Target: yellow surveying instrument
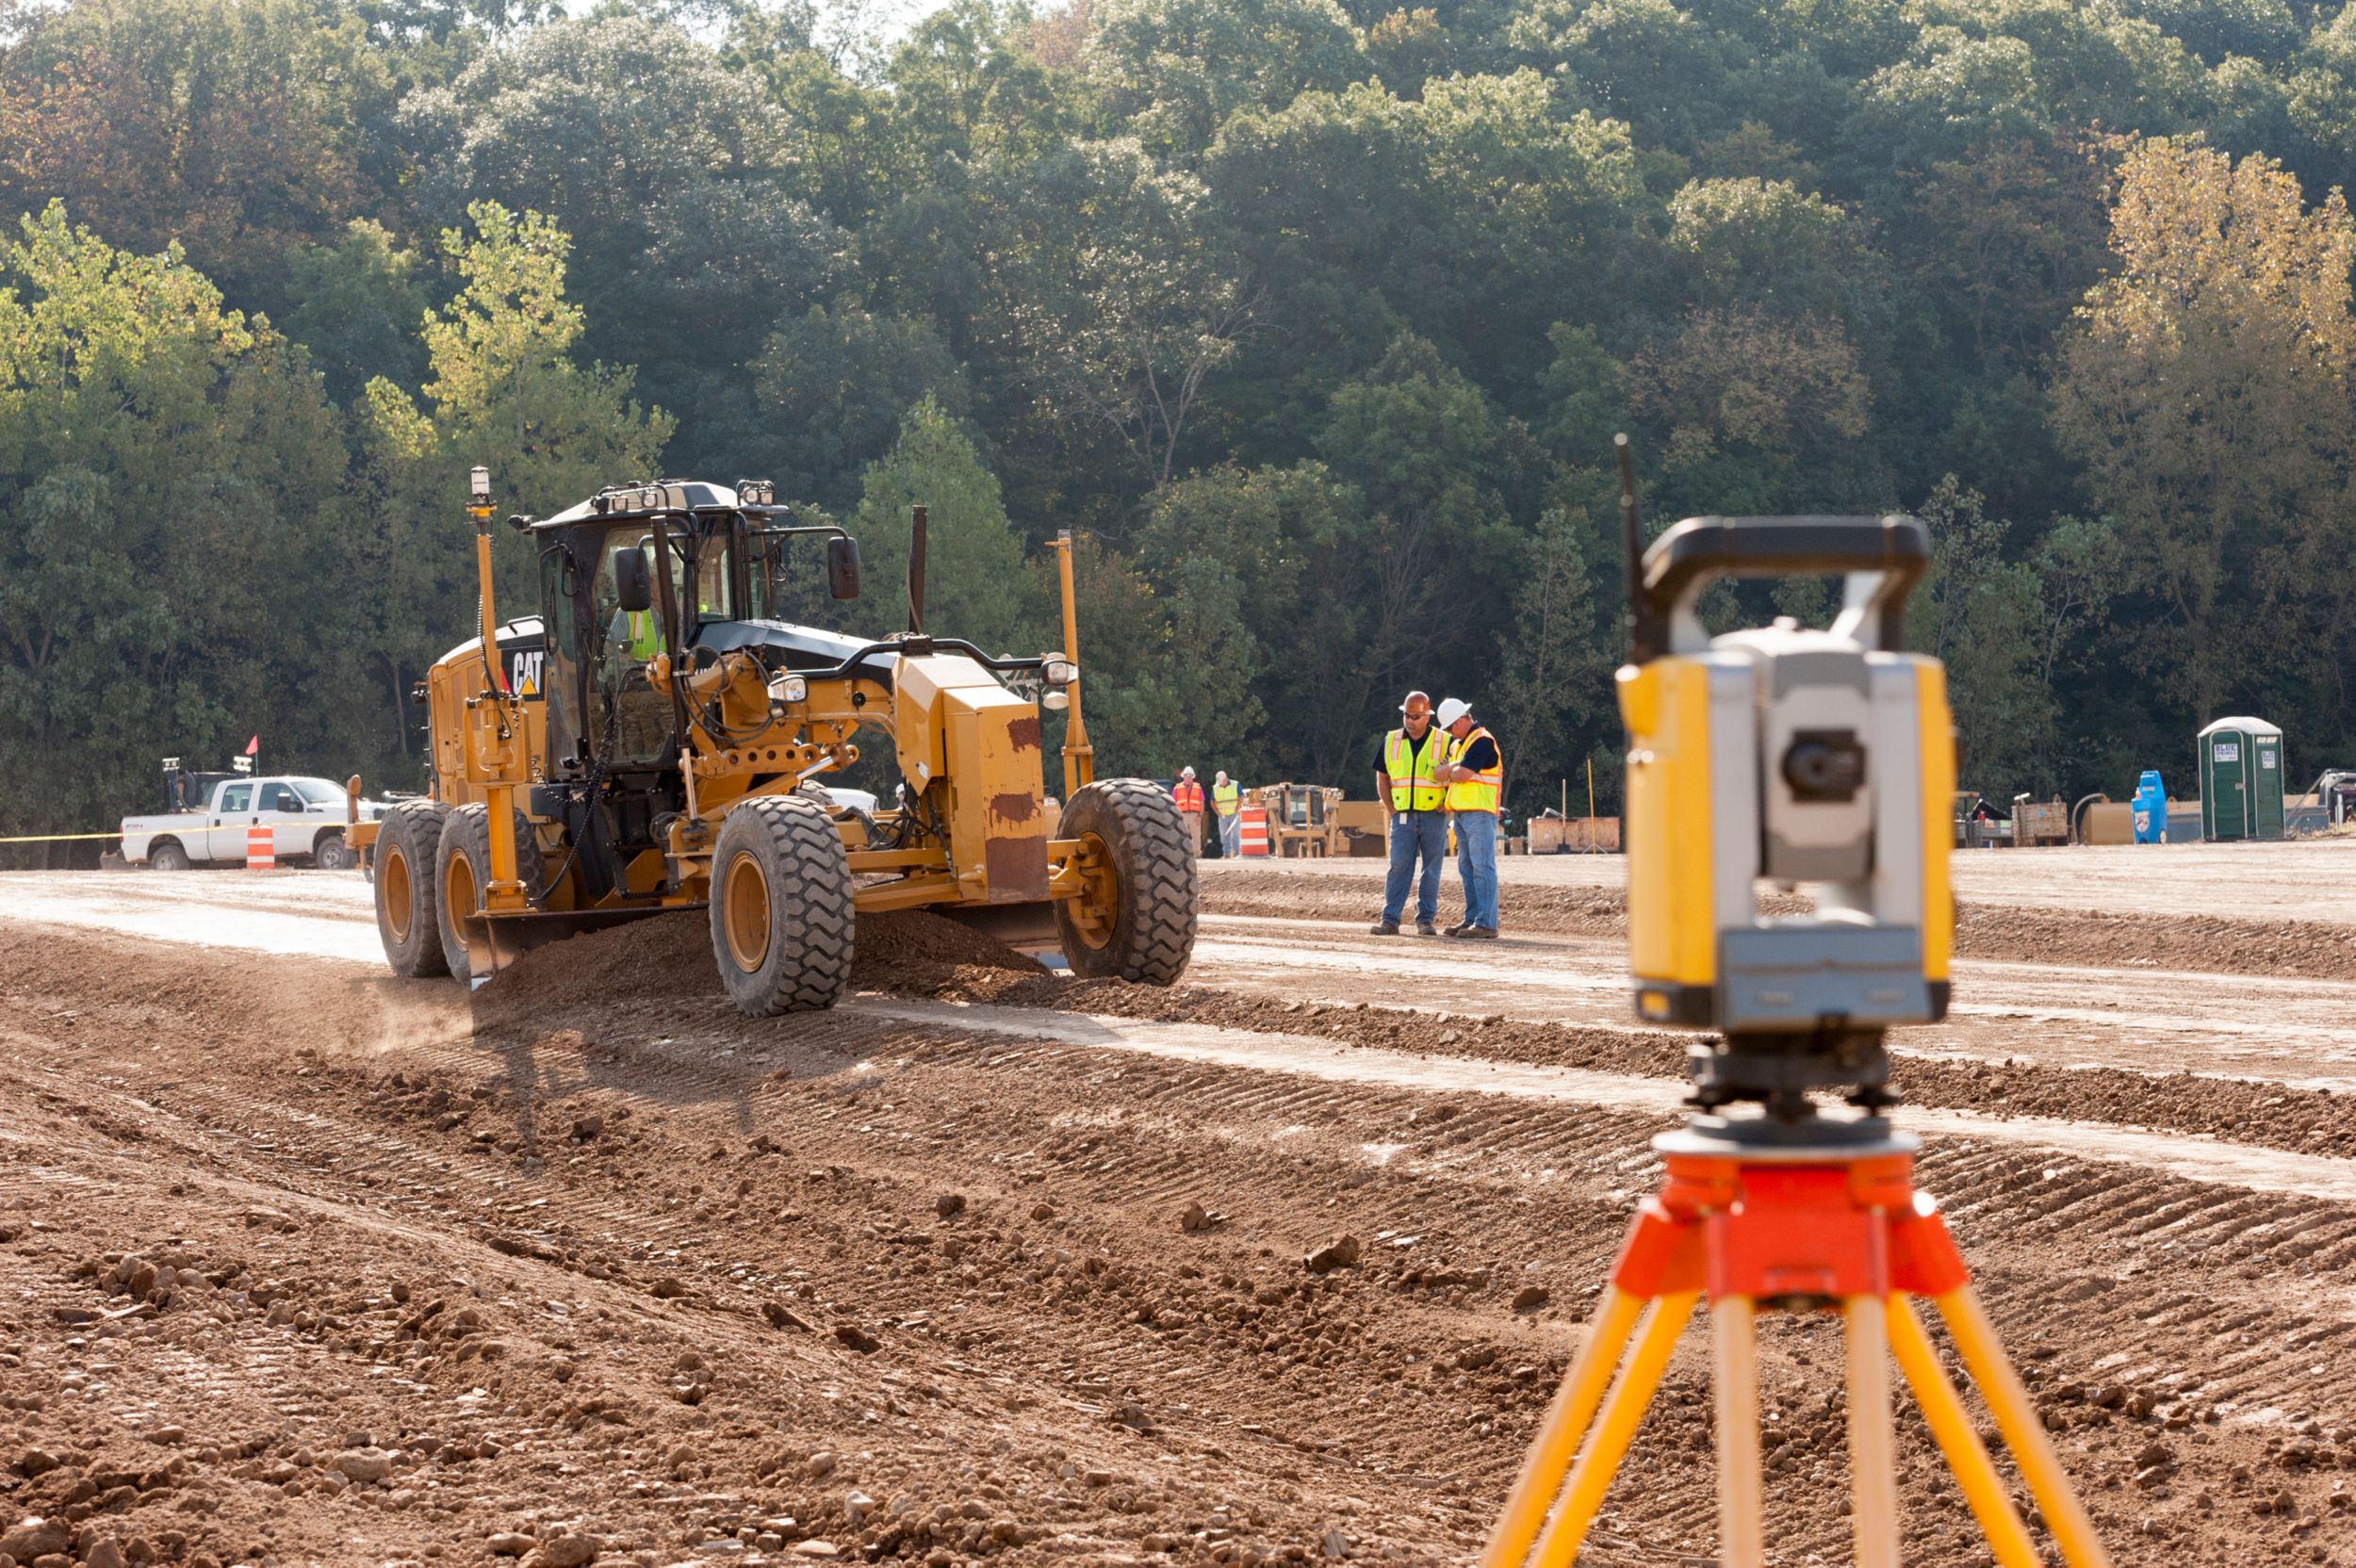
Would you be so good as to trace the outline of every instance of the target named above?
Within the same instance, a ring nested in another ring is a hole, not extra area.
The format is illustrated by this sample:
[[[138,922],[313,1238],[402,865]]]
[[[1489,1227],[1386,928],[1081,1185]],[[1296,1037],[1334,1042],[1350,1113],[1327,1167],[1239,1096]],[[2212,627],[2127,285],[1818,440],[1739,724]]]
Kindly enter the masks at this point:
[[[1628,901],[1635,1011],[1646,1021],[1716,1032],[1690,1049],[1693,1116],[1655,1140],[1667,1181],[1633,1219],[1590,1331],[1548,1412],[1481,1558],[1482,1568],[1573,1563],[1695,1306],[1710,1303],[1721,1568],[1765,1568],[1754,1316],[1759,1311],[1835,1312],[1843,1317],[1856,1564],[1897,1568],[1899,1543],[1889,1361],[1894,1356],[2001,1568],[2037,1568],[2038,1552],[1909,1298],[1927,1297],[1937,1307],[2068,1568],[2107,1568],[2108,1559],[1981,1306],[1936,1203],[1911,1184],[1918,1140],[1890,1124],[1886,1028],[1943,1018],[1954,911],[1948,875],[1954,743],[1940,663],[1901,651],[1904,603],[1930,560],[1927,531],[1912,517],[1700,517],[1679,522],[1641,553],[1632,464],[1626,435],[1617,438],[1632,621],[1630,662],[1617,673],[1628,750]],[[1710,636],[1694,612],[1698,596],[1722,578],[1842,577],[1843,609],[1829,630],[1790,622]],[[1755,894],[1759,882],[1815,894],[1811,914],[1764,916]],[[1839,1089],[1848,1108],[1828,1115],[1810,1095]]]

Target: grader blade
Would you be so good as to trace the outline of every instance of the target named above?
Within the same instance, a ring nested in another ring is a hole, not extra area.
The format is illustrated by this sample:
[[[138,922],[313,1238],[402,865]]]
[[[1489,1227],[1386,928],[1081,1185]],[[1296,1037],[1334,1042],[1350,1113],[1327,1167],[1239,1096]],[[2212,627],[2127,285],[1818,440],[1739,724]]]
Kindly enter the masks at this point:
[[[533,911],[520,914],[491,916],[476,913],[461,923],[468,952],[470,973],[485,978],[512,964],[525,953],[573,936],[621,924],[657,914],[705,907],[699,903],[672,906],[615,907],[573,911]]]

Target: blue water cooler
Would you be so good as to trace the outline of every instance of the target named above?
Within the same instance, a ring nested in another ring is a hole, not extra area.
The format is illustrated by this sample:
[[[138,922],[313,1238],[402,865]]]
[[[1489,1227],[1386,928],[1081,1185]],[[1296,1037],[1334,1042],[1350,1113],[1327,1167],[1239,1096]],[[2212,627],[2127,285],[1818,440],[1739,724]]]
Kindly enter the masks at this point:
[[[2142,773],[2132,801],[2135,842],[2139,843],[2165,843],[2168,814],[2168,802],[2160,773],[2148,769]]]

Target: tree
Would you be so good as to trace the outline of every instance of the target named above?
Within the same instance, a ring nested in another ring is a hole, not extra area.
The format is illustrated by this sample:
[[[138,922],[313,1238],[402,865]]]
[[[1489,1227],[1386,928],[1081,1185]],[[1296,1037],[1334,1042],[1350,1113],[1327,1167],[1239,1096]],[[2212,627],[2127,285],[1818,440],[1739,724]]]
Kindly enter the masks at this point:
[[[1528,813],[1554,801],[1552,783],[1578,770],[1612,727],[1611,672],[1616,661],[1615,640],[1595,595],[1595,558],[1612,559],[1585,509],[1559,506],[1546,510],[1526,545],[1520,587],[1514,592],[1510,629],[1497,635],[1499,672],[1489,711],[1513,717],[1509,803]]]
[[[841,509],[856,499],[860,473],[891,447],[907,410],[927,397],[949,416],[962,420],[970,411],[970,397],[961,368],[928,321],[876,315],[845,303],[788,318],[770,335],[753,372],[762,420],[744,462],[771,476],[782,494]]]
[[[847,525],[860,543],[866,579],[873,586],[852,612],[859,629],[877,636],[907,626],[905,593],[912,506],[927,507],[927,592],[923,623],[929,631],[964,639],[994,653],[1038,650],[1047,645],[1020,539],[1006,514],[999,484],[957,422],[928,394],[908,412],[892,450],[866,469],[859,506]]]
[[[1204,221],[1203,187],[1193,176],[1157,170],[1134,140],[1085,144],[1026,167],[1013,193],[1022,234],[1062,243],[1027,250],[1017,290],[1005,303],[1037,357],[1039,384],[1055,405],[1110,428],[1128,446],[1150,480],[1168,480],[1176,469],[1178,445],[1212,372],[1229,361],[1251,324],[1259,296],[1240,281],[1220,237]]]
[[[1332,0],[1104,0],[1095,10],[1096,28],[1088,51],[1096,73],[1108,85],[1109,109],[1117,122],[1134,124],[1141,139],[1165,154],[1186,159],[1205,149],[1233,112],[1249,106],[1279,110],[1305,90],[1336,91],[1364,73],[1361,41],[1348,15]]]
[[[350,664],[335,632],[352,584],[343,575],[348,518],[336,498],[343,443],[302,351],[222,303],[221,293],[174,249],[146,257],[113,249],[53,204],[0,250],[0,512],[11,524],[0,536],[0,790],[25,831],[96,829],[148,797],[157,757],[218,758],[258,729],[280,756],[309,757],[358,739],[334,696]]]
[[[1664,430],[1663,465],[1710,512],[1778,511],[1801,496],[1824,503],[1861,487],[1854,455],[1841,451],[1868,432],[1872,391],[1839,320],[1816,317],[1787,323],[1753,310],[1699,310],[1673,342],[1639,355],[1628,372],[1632,406]]]
[[[1982,498],[1948,475],[1915,512],[1932,534],[1933,562],[1909,601],[1908,645],[1945,662],[1950,704],[1955,711],[1960,776],[1992,799],[2005,800],[2019,791],[2041,792],[2057,786],[2047,743],[2052,718],[2050,694],[2039,670],[2039,632],[2044,617],[2035,570],[2003,556],[2011,524],[1987,514]]]
[[[2350,450],[2348,376],[2356,352],[2348,268],[2356,259],[2356,226],[2339,191],[2309,208],[2294,175],[2255,155],[2237,163],[2199,144],[2153,139],[2127,156],[2112,215],[2111,247],[2119,270],[2087,293],[2054,390],[2054,426],[2065,449],[2086,465],[2091,489],[2118,529],[2131,574],[2163,608],[2168,631],[2155,650],[2180,719],[2217,711],[2228,699],[2254,700],[2270,685],[2272,650],[2229,629],[2266,617],[2285,644],[2331,635],[2351,597],[2340,561]],[[2335,680],[2323,690],[2336,724],[2347,717]]]
[[[331,239],[371,203],[363,168],[372,129],[391,111],[392,78],[356,18],[295,0],[139,0],[138,4],[73,6],[0,59],[0,208],[37,211],[53,199],[69,199],[80,219],[136,252],[158,252],[174,242],[224,286],[273,306],[283,299],[289,248]]]
[[[349,404],[369,381],[382,377],[409,391],[420,385],[427,368],[425,346],[417,335],[417,324],[428,309],[428,294],[416,276],[416,255],[399,247],[389,231],[368,220],[353,220],[338,244],[299,247],[289,257],[289,293],[294,302],[285,318],[287,336],[304,345],[323,369],[332,399]]]
[[[366,450],[360,486],[381,520],[354,564],[354,580],[371,583],[371,593],[352,602],[353,645],[369,651],[399,711],[405,679],[466,631],[475,597],[471,539],[455,522],[468,467],[489,466],[497,494],[546,514],[584,498],[605,484],[652,476],[674,426],[670,416],[634,401],[630,369],[578,366],[570,352],[583,332],[583,312],[564,291],[568,237],[547,216],[481,202],[467,209],[472,232],[446,230],[440,247],[463,283],[456,299],[421,318],[430,370],[422,407],[401,386],[380,376],[365,387],[359,411]],[[512,614],[537,610],[540,601],[539,562],[504,551],[499,596]]]

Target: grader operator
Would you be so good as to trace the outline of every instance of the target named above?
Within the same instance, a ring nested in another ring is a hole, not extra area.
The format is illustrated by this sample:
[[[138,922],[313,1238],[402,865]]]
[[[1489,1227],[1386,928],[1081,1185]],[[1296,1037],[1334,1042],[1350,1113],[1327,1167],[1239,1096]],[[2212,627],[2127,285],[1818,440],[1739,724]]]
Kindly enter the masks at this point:
[[[472,471],[483,629],[429,671],[432,793],[396,808],[368,835],[383,947],[397,973],[483,978],[526,947],[663,910],[705,908],[723,987],[752,1016],[831,1007],[849,987],[859,913],[923,907],[972,923],[1034,953],[1057,948],[1076,973],[1169,985],[1188,962],[1196,927],[1197,888],[1180,818],[1167,794],[1146,780],[1096,780],[1081,711],[1069,533],[1058,539],[1064,646],[1038,657],[1001,658],[922,629],[924,512],[916,509],[909,566],[909,630],[874,642],[776,619],[794,544],[824,539],[830,596],[858,596],[858,545],[840,527],[796,527],[766,483],[652,482],[611,487],[553,517],[508,519],[538,551],[541,614],[499,626],[492,608],[489,475]],[[862,738],[888,747],[897,792],[875,811],[837,807],[818,782],[855,764]],[[1062,816],[1051,838],[1042,772],[1041,708],[1067,710]]]

